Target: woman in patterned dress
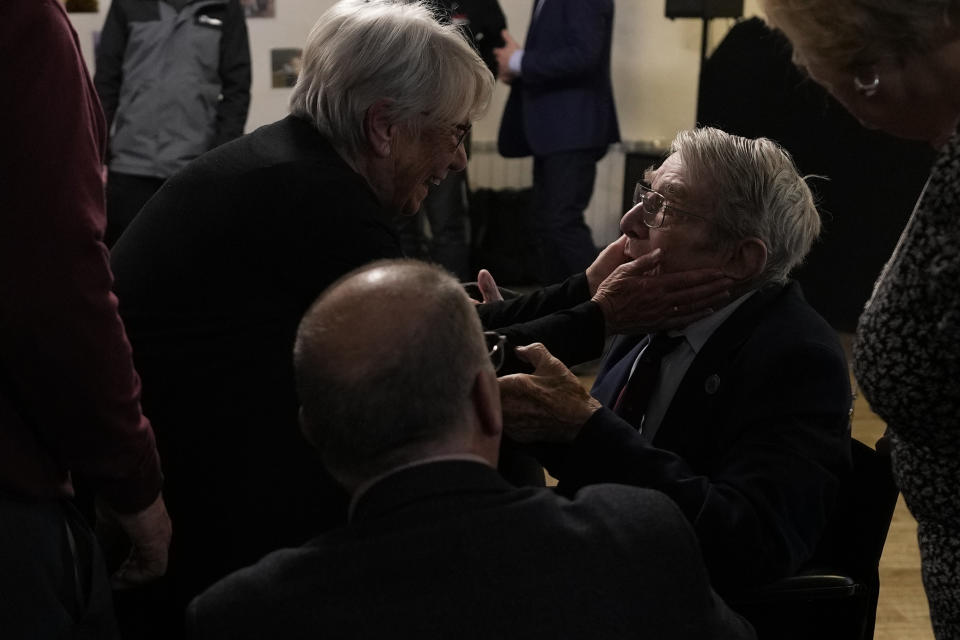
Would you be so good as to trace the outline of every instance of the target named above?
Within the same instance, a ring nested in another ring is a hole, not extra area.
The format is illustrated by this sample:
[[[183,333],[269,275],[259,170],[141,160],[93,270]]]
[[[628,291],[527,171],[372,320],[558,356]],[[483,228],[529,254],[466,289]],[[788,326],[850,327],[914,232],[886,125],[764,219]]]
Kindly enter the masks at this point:
[[[960,0],[762,0],[769,21],[786,35],[794,46],[794,60],[846,107],[865,127],[880,129],[903,138],[928,141],[941,151],[927,184],[895,250],[879,278],[872,297],[860,319],[854,350],[854,372],[873,409],[887,422],[892,447],[894,471],[908,506],[917,520],[924,579],[935,634],[939,640],[960,638],[960,134]]]

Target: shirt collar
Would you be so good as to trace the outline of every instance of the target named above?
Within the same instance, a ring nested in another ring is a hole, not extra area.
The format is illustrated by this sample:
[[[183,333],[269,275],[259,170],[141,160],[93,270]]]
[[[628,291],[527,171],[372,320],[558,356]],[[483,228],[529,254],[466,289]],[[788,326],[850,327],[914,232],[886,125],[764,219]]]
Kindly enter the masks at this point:
[[[682,330],[669,331],[667,335],[683,335],[696,355],[700,350],[706,343],[715,331],[747,300],[758,291],[753,289],[715,312],[690,324]]]
[[[478,462],[490,466],[489,461],[478,455],[463,453],[465,454],[450,454],[434,456],[418,460],[395,467],[381,474],[367,480],[360,484],[354,492],[351,498],[348,510],[348,521],[352,520],[357,503],[370,488],[381,481],[401,471],[435,462],[460,460],[465,461]]]

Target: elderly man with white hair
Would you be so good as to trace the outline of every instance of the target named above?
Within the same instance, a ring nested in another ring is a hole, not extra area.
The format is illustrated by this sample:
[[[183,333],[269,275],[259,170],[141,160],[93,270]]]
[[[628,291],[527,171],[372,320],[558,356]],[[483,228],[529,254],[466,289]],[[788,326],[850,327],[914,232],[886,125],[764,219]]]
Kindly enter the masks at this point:
[[[112,251],[115,287],[144,387],[143,404],[152,419],[166,467],[165,496],[177,529],[161,606],[153,601],[147,613],[131,614],[123,600],[117,604],[123,619],[142,623],[141,635],[176,636],[179,626],[186,601],[215,580],[277,548],[294,545],[345,520],[347,497],[323,472],[297,430],[297,408],[290,355],[298,322],[313,300],[338,277],[372,260],[402,256],[393,217],[416,212],[431,187],[467,164],[462,139],[489,100],[495,80],[454,24],[442,24],[423,2],[345,0],[333,6],[316,23],[303,50],[303,69],[291,96],[291,115],[202,156],[168,181],[134,221]],[[642,277],[659,259],[655,255],[628,262],[621,239],[586,272],[550,289],[507,303],[480,305],[481,319],[493,327],[526,321],[503,331],[518,345],[541,339],[571,362],[594,356],[608,326],[676,322],[725,296],[726,281],[713,269],[658,278]],[[573,334],[591,336],[582,346],[564,350],[561,338]],[[642,304],[614,304],[639,295]],[[644,309],[643,314],[621,313],[617,309]]]
[[[517,350],[537,368],[534,375],[515,374],[502,379],[505,432],[519,441],[560,443],[542,449],[540,457],[565,494],[597,482],[615,482],[657,489],[674,498],[697,532],[714,585],[722,592],[791,575],[811,556],[835,504],[839,485],[850,468],[851,447],[848,420],[851,397],[846,358],[833,329],[805,301],[798,285],[787,276],[803,260],[820,231],[820,220],[809,189],[787,153],[769,139],[747,139],[708,128],[679,133],[669,157],[636,188],[636,206],[621,219],[629,256],[658,249],[668,252],[659,268],[665,272],[712,266],[732,277],[731,301],[713,314],[672,331],[618,336],[607,354],[590,396],[567,370],[539,344]]]

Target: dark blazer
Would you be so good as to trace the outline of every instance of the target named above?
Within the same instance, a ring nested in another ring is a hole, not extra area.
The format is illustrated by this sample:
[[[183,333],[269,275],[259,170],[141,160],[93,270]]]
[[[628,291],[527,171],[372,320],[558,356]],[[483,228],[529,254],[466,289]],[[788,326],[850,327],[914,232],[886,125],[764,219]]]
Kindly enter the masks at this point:
[[[534,155],[541,156],[563,151],[603,149],[620,139],[610,74],[610,61],[614,8],[612,0],[547,0],[540,12],[531,22],[525,41],[521,68],[522,76],[513,83],[500,126],[498,145],[501,154],[507,157]]]
[[[177,531],[172,544],[169,575],[163,580],[181,604],[180,614],[160,614],[179,621],[188,599],[219,578],[277,548],[298,544],[343,521],[347,500],[342,490],[324,473],[316,455],[299,432],[291,350],[300,317],[326,287],[349,270],[376,259],[402,256],[399,237],[364,180],[347,166],[311,124],[292,116],[206,153],[168,181],[143,209],[112,250],[115,289],[144,388],[143,409],[153,422],[165,475],[164,495]]]
[[[672,501],[656,492],[617,486],[591,486],[569,501],[542,489],[514,489],[483,463],[445,460],[408,468],[380,481],[359,499],[351,525],[323,536],[299,548],[279,551],[219,582],[193,601],[188,611],[188,635],[197,638],[481,638],[534,637],[599,638],[753,638],[753,631],[711,592],[692,531]]]
[[[646,442],[634,428],[607,408],[597,411],[572,445],[544,463],[560,482],[562,491],[569,492],[594,482],[617,482],[659,489],[674,499],[695,527],[714,584],[720,589],[769,581],[795,572],[812,554],[835,501],[839,483],[850,469],[849,409],[851,400],[848,369],[834,330],[804,301],[798,284],[766,286],[745,302],[715,332],[700,351],[682,381],[652,443]],[[601,367],[592,394],[608,408],[613,404],[644,338],[628,335],[617,339]]]

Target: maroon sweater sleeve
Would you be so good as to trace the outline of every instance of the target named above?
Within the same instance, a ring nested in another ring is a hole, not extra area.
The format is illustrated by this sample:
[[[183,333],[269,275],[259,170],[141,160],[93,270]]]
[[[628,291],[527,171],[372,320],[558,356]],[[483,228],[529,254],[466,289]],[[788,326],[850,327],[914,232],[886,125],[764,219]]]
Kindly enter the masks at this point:
[[[0,106],[5,128],[0,145],[0,435],[0,491],[41,498],[72,494],[71,472],[93,479],[99,495],[120,512],[133,512],[150,504],[158,495],[162,480],[152,429],[139,408],[140,381],[133,367],[130,349],[111,289],[112,276],[102,235],[105,224],[104,193],[100,172],[105,140],[105,122],[73,30],[58,0],[4,0],[0,5]]]

